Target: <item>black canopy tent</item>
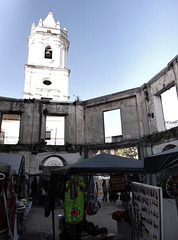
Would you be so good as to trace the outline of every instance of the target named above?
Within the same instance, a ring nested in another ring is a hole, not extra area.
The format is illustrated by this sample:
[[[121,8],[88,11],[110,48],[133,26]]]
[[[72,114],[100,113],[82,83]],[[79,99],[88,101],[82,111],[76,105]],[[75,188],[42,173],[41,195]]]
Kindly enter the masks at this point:
[[[11,167],[9,164],[3,163],[0,162],[0,173],[7,174],[9,174],[10,173]]]
[[[151,155],[145,158],[144,161],[145,175],[146,179],[146,183],[152,185],[159,186],[162,188],[163,198],[163,229],[164,227],[163,235],[167,240],[166,236],[171,238],[168,238],[171,239],[178,239],[173,236],[177,237],[177,232],[176,234],[178,220],[177,219],[176,206],[177,208],[177,213],[178,211],[178,194],[177,190],[178,168],[178,147],[175,148],[171,149],[157,154]],[[170,236],[171,234],[172,238],[171,237]],[[175,197],[175,202],[174,200]],[[174,223],[173,225],[171,224]]]
[[[24,170],[25,160],[24,156],[19,154],[6,154],[0,153],[0,161],[1,165],[3,164],[7,164],[12,167],[11,168],[10,171],[12,172],[9,174],[14,175],[18,175],[17,185],[16,189],[17,191],[20,183],[20,177],[24,174]],[[24,188],[23,191],[23,195],[25,191],[25,189]]]
[[[171,149],[160,153],[148,156],[144,159],[145,179],[146,184],[155,185],[153,186],[158,186],[164,182],[168,177],[171,173],[178,173],[178,147]]]
[[[70,167],[70,174],[88,174],[92,173],[93,174],[106,173],[110,174],[115,173],[125,172],[123,173],[136,172],[144,172],[144,164],[143,160],[140,160],[128,158],[110,154],[104,153],[102,153],[95,156],[82,161],[78,163],[74,164]]]
[[[15,170],[14,174],[21,174],[24,170],[24,156],[19,154],[2,154],[1,152],[0,157],[0,163],[4,163],[10,165],[11,167],[11,169]]]
[[[148,173],[157,173],[165,170],[169,170],[174,168],[178,168],[178,148],[174,148],[157,154],[151,155],[149,156],[144,159],[144,164],[145,172]]]

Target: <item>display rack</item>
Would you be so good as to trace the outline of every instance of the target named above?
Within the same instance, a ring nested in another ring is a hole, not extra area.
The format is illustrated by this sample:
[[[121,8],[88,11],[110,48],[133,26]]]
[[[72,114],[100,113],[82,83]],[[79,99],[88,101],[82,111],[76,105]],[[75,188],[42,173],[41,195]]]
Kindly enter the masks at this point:
[[[137,240],[163,240],[163,211],[162,188],[144,184],[133,182],[132,185],[132,200],[133,222],[133,231],[134,239]]]

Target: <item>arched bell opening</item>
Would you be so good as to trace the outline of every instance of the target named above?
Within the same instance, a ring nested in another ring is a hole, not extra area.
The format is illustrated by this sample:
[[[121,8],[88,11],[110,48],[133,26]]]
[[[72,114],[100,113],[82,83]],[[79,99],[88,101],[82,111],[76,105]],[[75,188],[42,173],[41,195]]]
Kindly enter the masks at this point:
[[[45,58],[50,59],[52,59],[52,48],[48,45],[45,49]]]

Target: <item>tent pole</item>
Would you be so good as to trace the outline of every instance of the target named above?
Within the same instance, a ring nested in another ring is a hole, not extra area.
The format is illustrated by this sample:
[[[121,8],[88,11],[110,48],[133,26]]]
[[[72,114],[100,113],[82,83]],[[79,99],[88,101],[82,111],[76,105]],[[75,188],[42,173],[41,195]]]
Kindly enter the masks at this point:
[[[55,227],[54,214],[54,206],[52,209],[52,219],[53,233],[53,240],[55,240]]]

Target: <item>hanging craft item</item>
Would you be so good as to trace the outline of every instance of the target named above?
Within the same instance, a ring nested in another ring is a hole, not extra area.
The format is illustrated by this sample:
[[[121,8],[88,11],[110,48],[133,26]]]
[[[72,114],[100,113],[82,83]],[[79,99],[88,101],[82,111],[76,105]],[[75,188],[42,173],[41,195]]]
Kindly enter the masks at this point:
[[[64,212],[65,222],[68,223],[72,224],[76,224],[82,221],[84,216],[84,200],[83,191],[86,186],[82,178],[78,177],[76,179],[76,177],[66,182],[65,196],[64,205]]]
[[[174,198],[177,196],[178,196],[178,175],[174,174],[171,174],[166,181],[165,188],[166,186],[166,193],[167,193],[169,197]]]
[[[94,183],[93,177],[90,177],[88,187],[88,197],[87,195],[88,199],[87,214],[90,215],[95,215],[97,212],[101,207],[101,206],[98,200],[98,196],[96,186]]]
[[[119,192],[125,190],[125,180],[124,175],[113,175],[111,176],[112,190],[114,192]]]
[[[98,200],[96,199],[93,199],[89,200],[87,211],[87,214],[90,215],[95,215],[101,207],[101,206]]]

